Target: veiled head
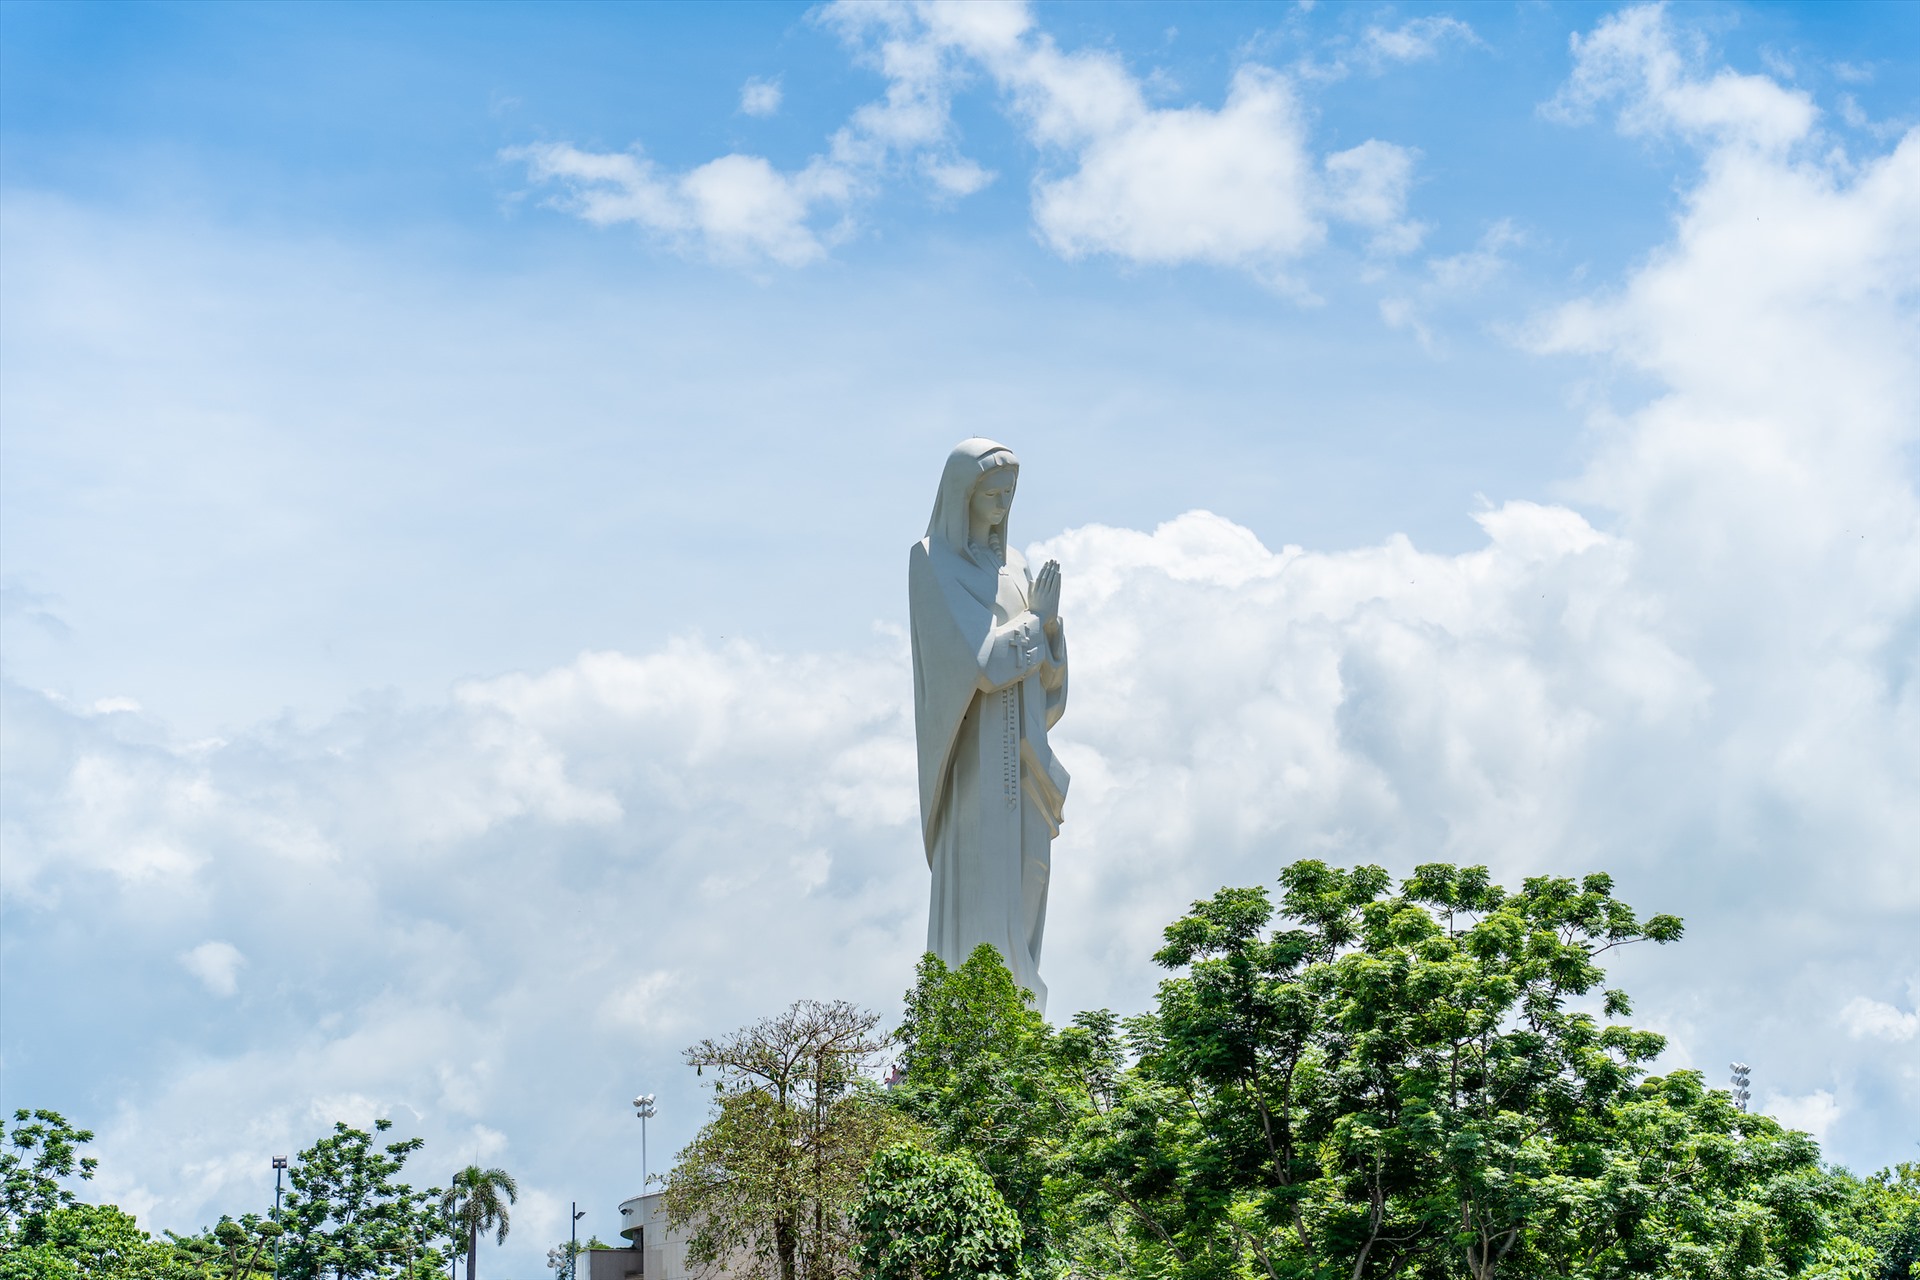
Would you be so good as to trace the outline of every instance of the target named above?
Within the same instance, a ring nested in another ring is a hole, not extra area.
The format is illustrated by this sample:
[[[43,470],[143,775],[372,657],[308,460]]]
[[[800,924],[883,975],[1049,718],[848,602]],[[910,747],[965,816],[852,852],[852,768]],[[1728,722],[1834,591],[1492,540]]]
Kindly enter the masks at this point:
[[[965,554],[975,508],[987,517],[990,543],[998,550],[1005,550],[1008,512],[1020,464],[1010,448],[987,439],[976,437],[961,441],[950,453],[942,475],[928,529],[928,538],[946,541],[953,549]]]

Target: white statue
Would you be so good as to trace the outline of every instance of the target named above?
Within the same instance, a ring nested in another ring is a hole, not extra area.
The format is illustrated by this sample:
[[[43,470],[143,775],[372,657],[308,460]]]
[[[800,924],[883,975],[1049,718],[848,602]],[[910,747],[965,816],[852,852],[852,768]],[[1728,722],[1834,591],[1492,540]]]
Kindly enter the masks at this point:
[[[921,812],[932,881],[927,949],[955,968],[982,942],[997,947],[1016,981],[1044,1012],[1047,989],[1038,974],[1050,872],[1050,843],[1059,830],[1069,778],[1049,749],[1047,734],[1063,713],[1067,690],[1067,652],[1059,614],[1060,566],[1049,560],[1035,578],[1007,536],[1007,519],[1018,476],[1018,461],[1007,447],[977,437],[959,443],[946,461],[926,538],[911,550],[909,582]]]

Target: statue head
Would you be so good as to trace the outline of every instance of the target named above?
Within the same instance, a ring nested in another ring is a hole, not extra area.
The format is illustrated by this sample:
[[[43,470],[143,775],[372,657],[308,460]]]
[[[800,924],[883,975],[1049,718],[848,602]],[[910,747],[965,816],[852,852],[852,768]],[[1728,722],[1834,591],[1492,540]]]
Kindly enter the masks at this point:
[[[1018,476],[1019,461],[1008,447],[977,436],[960,442],[950,453],[942,475],[928,529],[928,538],[946,541],[955,550],[965,555],[970,542],[988,545],[997,557],[1004,556],[1008,515]]]

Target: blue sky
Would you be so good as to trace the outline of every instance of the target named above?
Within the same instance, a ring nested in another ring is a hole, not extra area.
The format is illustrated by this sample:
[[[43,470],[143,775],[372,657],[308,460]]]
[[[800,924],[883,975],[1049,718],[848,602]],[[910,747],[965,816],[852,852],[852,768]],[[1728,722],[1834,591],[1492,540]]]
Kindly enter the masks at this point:
[[[610,1218],[636,1173],[626,1096],[661,1094],[656,1152],[684,1142],[703,1112],[678,1046],[812,994],[893,1008],[925,923],[904,706],[902,565],[953,440],[992,434],[1026,460],[1014,534],[1061,557],[1078,668],[1062,746],[1077,777],[1046,964],[1057,1008],[1142,1005],[1155,932],[1197,893],[1267,879],[1286,858],[1488,861],[1502,875],[1613,869],[1633,903],[1688,916],[1688,942],[1621,967],[1676,1066],[1753,1061],[1761,1100],[1861,1168],[1912,1156],[1920,928],[1920,565],[1914,467],[1920,19],[1901,5],[1059,6],[72,6],[0,6],[0,581],[5,593],[0,1102],[56,1106],[101,1130],[107,1190],[167,1227],[248,1205],[267,1157],[343,1117],[392,1114],[440,1151],[503,1161],[532,1189],[504,1273],[533,1276],[571,1198]]]

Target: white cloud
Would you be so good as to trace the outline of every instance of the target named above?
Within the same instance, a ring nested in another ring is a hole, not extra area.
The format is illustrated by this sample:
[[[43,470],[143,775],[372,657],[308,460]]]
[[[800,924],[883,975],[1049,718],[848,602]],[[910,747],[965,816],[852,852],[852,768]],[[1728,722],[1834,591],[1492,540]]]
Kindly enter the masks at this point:
[[[1412,19],[1392,29],[1370,24],[1362,36],[1362,51],[1373,60],[1405,63],[1426,60],[1436,56],[1443,45],[1451,40],[1475,46],[1481,42],[1469,24],[1447,15],[1431,15]]]
[[[1817,1140],[1824,1140],[1845,1111],[1832,1092],[1824,1089],[1798,1096],[1777,1095],[1770,1098],[1762,1109],[1764,1113],[1779,1121],[1788,1128],[1809,1133]]]
[[[743,114],[760,118],[770,117],[778,113],[782,102],[782,89],[778,78],[768,79],[752,76],[742,86],[739,109]]]
[[[1621,130],[1630,134],[1674,134],[1776,151],[1806,138],[1818,114],[1806,92],[1785,87],[1769,77],[1723,69],[1707,74],[1702,48],[1684,48],[1663,4],[1631,6],[1605,19],[1591,34],[1572,36],[1573,76],[1547,108],[1548,115],[1570,121],[1586,120],[1599,105],[1618,102]]]
[[[1376,252],[1397,255],[1417,249],[1426,229],[1420,223],[1407,220],[1405,215],[1417,152],[1375,139],[1326,157],[1324,164],[1328,181],[1328,207],[1332,212],[1374,232],[1373,248]]]
[[[1308,143],[1306,118],[1290,78],[1252,62],[1235,71],[1222,106],[1151,107],[1143,82],[1113,54],[1099,50],[1067,52],[1036,26],[1026,7],[931,4],[913,10],[922,25],[918,39],[937,48],[958,50],[980,65],[1007,97],[1034,144],[1064,161],[1065,172],[1041,172],[1033,186],[1033,218],[1044,242],[1066,258],[1102,253],[1140,264],[1204,263],[1243,269],[1283,284],[1287,266],[1323,242],[1327,217],[1352,221],[1373,232],[1376,250],[1402,253],[1417,243],[1419,230],[1404,218],[1413,152],[1375,139],[1325,160],[1325,175]],[[848,27],[858,33],[864,6],[841,5]]]
[[[1076,172],[1035,183],[1034,218],[1046,242],[1065,258],[1104,252],[1132,261],[1156,263],[1204,262],[1230,266],[1277,266],[1318,244],[1324,231],[1311,205],[1312,172],[1295,95],[1276,74],[1245,67],[1235,77],[1224,106],[1218,112],[1197,108],[1131,111],[1125,121],[1103,121],[1078,150]]]
[[[179,955],[180,962],[210,993],[220,997],[231,997],[236,993],[239,970],[246,964],[246,959],[237,948],[223,941],[209,940]]]
[[[973,194],[991,184],[997,175],[968,159],[945,161],[930,156],[921,158],[920,170],[939,190],[953,196],[962,197]]]
[[[1878,1039],[1896,1043],[1905,1043],[1920,1035],[1920,1012],[1903,1011],[1892,1005],[1863,996],[1856,996],[1840,1009],[1839,1018],[1852,1037]]]
[[[563,142],[508,149],[503,157],[524,162],[534,182],[558,184],[566,193],[554,202],[597,226],[634,223],[689,251],[701,252],[725,263],[750,264],[766,259],[793,268],[816,260],[825,254],[825,243],[811,221],[821,208],[845,204],[855,180],[845,167],[819,158],[797,173],[782,173],[760,156],[726,155],[682,174],[666,174],[640,153],[588,153]]]
[[[468,1150],[473,1153],[473,1163],[479,1163],[493,1160],[508,1148],[509,1143],[506,1135],[483,1124],[474,1124],[468,1131]],[[536,1190],[535,1197],[540,1196]]]

